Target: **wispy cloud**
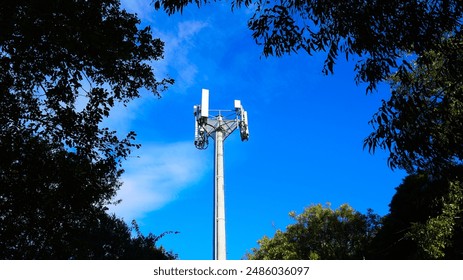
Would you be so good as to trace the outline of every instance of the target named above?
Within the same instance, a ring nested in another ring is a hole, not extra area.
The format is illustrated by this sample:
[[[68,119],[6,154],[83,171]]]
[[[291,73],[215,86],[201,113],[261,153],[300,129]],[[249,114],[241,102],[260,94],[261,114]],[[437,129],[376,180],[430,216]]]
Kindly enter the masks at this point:
[[[199,32],[205,27],[207,26],[207,23],[201,21],[194,20],[190,21],[180,22],[178,25],[178,37],[179,41],[188,41],[191,39]]]
[[[156,11],[149,1],[141,0],[123,0],[121,6],[130,12],[137,14],[142,21],[142,24],[146,24],[150,25],[154,36],[159,38],[165,43],[164,54],[164,59],[152,62],[152,65],[158,77],[164,77],[168,76],[173,78],[177,81],[173,87],[179,91],[183,91],[194,83],[198,70],[196,64],[189,59],[191,49],[195,47],[195,37],[208,25],[206,20],[203,21],[194,19],[185,19],[179,22],[173,18],[168,16],[162,11]]]
[[[199,151],[189,142],[179,142],[168,144],[146,144],[138,151],[139,157],[129,159],[124,166],[126,171],[122,177],[123,185],[119,191],[117,199],[122,199],[122,203],[111,207],[110,211],[128,220],[142,218],[145,214],[158,209],[170,202],[176,199],[181,191],[199,181],[207,171],[209,167],[200,163],[204,158],[204,154]]]
[[[196,20],[188,20],[180,22],[173,28],[165,28],[159,27],[159,29],[155,30],[156,34],[165,42],[164,59],[156,62],[154,64],[155,69],[163,75],[171,75],[176,81],[174,87],[181,90],[189,87],[193,84],[198,73],[198,68],[195,62],[190,59],[191,55],[191,50],[196,47],[194,40],[196,36],[199,36],[200,32],[208,26],[207,22]]]
[[[111,206],[109,211],[129,221],[133,219],[141,219],[150,212],[156,210],[177,199],[181,191],[194,186],[208,170],[209,165],[199,164],[205,160],[206,154],[198,151],[190,141],[184,141],[182,137],[178,141],[166,144],[142,141],[142,148],[133,152],[133,156],[123,163],[125,171],[121,179],[123,184],[118,192],[116,199],[123,200],[120,204]],[[164,60],[151,62],[155,72],[158,77],[170,76],[176,80],[176,85],[169,90],[180,92],[194,84],[198,71],[196,63],[189,58],[195,46],[196,37],[208,26],[206,21],[187,19],[177,22],[166,18],[166,22],[154,23],[160,18],[152,16],[155,12],[154,7],[150,6],[150,1],[140,0],[123,0],[122,5],[128,12],[136,13],[142,21],[142,24],[150,24],[155,37],[161,38],[165,43]],[[153,103],[160,101],[144,92],[143,97],[132,101],[127,106],[117,105],[111,110],[110,117],[101,125],[117,130],[118,134],[122,137],[131,130],[138,131],[148,128],[141,127],[140,123],[148,116],[152,117],[150,112],[156,107]],[[167,139],[157,139],[157,141],[164,141]]]

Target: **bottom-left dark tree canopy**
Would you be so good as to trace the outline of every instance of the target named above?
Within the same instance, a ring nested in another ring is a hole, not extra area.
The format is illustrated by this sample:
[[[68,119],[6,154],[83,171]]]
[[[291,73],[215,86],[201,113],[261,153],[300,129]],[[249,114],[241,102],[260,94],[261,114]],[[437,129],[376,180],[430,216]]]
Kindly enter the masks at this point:
[[[120,184],[118,180],[120,173],[114,166],[115,162],[95,161],[64,149],[62,145],[46,141],[24,129],[3,126],[0,137],[0,259],[174,259],[175,255],[155,246],[158,239],[155,235],[142,236],[135,224],[136,236],[131,235],[132,227],[127,225],[124,221],[106,212],[106,205],[111,201]]]

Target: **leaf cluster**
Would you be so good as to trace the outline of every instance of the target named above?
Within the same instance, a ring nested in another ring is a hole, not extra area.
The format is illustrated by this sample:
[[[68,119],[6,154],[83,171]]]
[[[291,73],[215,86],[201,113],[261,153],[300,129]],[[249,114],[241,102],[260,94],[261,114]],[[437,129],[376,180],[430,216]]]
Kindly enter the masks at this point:
[[[25,130],[20,132],[0,134],[0,141],[0,187],[0,259],[158,259],[175,258],[175,255],[157,247],[155,243],[158,239],[152,235],[144,236],[139,233],[132,239],[131,230],[125,222],[106,212],[106,205],[110,202],[120,185],[118,179],[119,175],[112,165],[101,161],[95,162],[87,158],[65,150],[59,143],[49,143]]]
[[[379,259],[461,259],[463,255],[463,223],[460,218],[463,211],[463,186],[461,182],[461,177],[451,179],[433,177],[429,173],[421,172],[416,174],[407,176],[397,190],[390,204],[390,211],[383,219],[383,225],[372,243],[371,257]],[[454,173],[461,173],[461,165]]]
[[[26,127],[35,133],[54,142],[61,142],[78,153],[85,154],[95,159],[102,157],[124,158],[132,146],[133,132],[120,141],[114,132],[99,127],[102,120],[109,115],[111,108],[118,102],[126,103],[139,96],[139,90],[144,87],[157,95],[171,80],[156,81],[152,68],[148,62],[162,58],[163,50],[163,42],[153,38],[149,27],[138,29],[139,18],[121,9],[119,1],[114,0],[80,1],[21,1],[2,1],[0,8],[0,67],[1,125]]]
[[[150,27],[140,28],[139,18],[121,9],[119,0],[83,0],[65,1],[47,0],[41,1],[20,0],[16,1],[0,1],[0,232],[0,259],[109,259],[132,258],[174,258],[174,255],[156,247],[154,235],[131,237],[131,229],[121,220],[106,213],[106,205],[112,202],[120,185],[121,163],[136,145],[134,131],[123,137],[100,125],[117,103],[125,104],[140,96],[140,89],[147,89],[157,96],[173,81],[169,79],[158,80],[155,76],[150,61],[161,59],[163,54],[163,41],[152,37]]]
[[[440,44],[439,49],[423,53],[413,64],[394,75],[391,80],[392,92],[390,99],[382,104],[378,111],[370,122],[374,130],[364,142],[371,152],[377,147],[389,150],[390,154],[388,161],[390,168],[400,167],[410,172],[418,170],[424,170],[438,174],[442,174],[448,169],[462,163],[463,153],[463,39],[452,37]]]
[[[375,214],[370,210],[367,215],[362,214],[356,211],[347,204],[342,205],[337,209],[333,210],[329,206],[325,207],[319,204],[305,208],[303,213],[297,215],[294,211],[290,213],[290,217],[294,219],[295,223],[286,227],[286,231],[277,230],[273,238],[264,237],[258,241],[259,247],[251,249],[253,251],[245,256],[249,259],[273,260],[290,259],[321,259],[325,260],[332,259],[338,260],[357,259],[363,259],[367,253],[368,244],[369,244],[379,228],[379,216]]]

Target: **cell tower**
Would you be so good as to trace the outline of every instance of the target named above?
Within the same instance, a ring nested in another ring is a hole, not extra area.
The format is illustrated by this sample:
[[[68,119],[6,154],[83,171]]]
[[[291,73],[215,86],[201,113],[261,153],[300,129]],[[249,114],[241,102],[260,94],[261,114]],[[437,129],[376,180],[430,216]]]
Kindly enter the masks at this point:
[[[228,136],[237,128],[239,128],[242,141],[248,141],[249,135],[247,113],[243,108],[239,99],[234,101],[234,110],[209,110],[209,90],[202,88],[202,98],[201,105],[194,105],[195,127],[195,146],[199,149],[206,149],[208,146],[208,141],[209,137],[214,139],[214,216],[213,224],[214,226],[213,241],[213,256],[214,260],[226,260],[225,211],[224,175],[223,160],[224,155],[223,150],[223,143]],[[215,112],[215,115],[209,117],[209,112]],[[227,117],[222,114],[227,112]]]

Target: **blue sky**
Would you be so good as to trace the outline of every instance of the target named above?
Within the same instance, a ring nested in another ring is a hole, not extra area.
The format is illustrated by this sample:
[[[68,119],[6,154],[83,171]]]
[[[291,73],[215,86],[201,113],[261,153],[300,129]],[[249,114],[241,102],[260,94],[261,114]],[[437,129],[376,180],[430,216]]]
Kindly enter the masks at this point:
[[[387,153],[378,151],[374,156],[363,150],[363,139],[373,130],[367,123],[380,105],[381,99],[388,98],[388,87],[382,86],[376,94],[365,95],[365,85],[357,86],[354,81],[354,61],[347,62],[341,56],[335,67],[335,75],[322,76],[324,54],[309,56],[303,53],[278,58],[262,56],[260,47],[256,45],[246,24],[251,14],[245,10],[230,11],[230,5],[227,1],[217,3],[198,9],[194,6],[188,7],[183,14],[169,17],[162,12],[156,12],[148,0],[123,0],[123,7],[139,15],[143,25],[151,25],[154,36],[165,41],[165,59],[152,63],[158,77],[172,77],[177,81],[158,99],[145,92],[141,98],[124,107],[116,107],[105,124],[123,133],[134,129],[142,146],[124,165],[123,185],[117,195],[123,202],[110,210],[128,222],[135,218],[144,233],[152,232],[156,234],[171,230],[181,232],[163,237],[159,243],[186,260],[212,259],[213,147],[198,151],[193,144],[194,134],[193,105],[200,104],[202,87],[210,90],[210,108],[233,109],[233,99],[240,99],[249,116],[250,140],[242,143],[237,131],[225,141],[225,173],[227,248],[227,259],[241,259],[247,251],[257,246],[256,241],[265,235],[272,237],[276,229],[284,229],[291,221],[287,214],[293,210],[299,213],[306,207],[314,204],[331,202],[333,209],[346,202],[360,212],[365,212],[369,207],[382,216],[388,212],[388,204],[405,174],[401,171],[391,171],[386,164]]]

